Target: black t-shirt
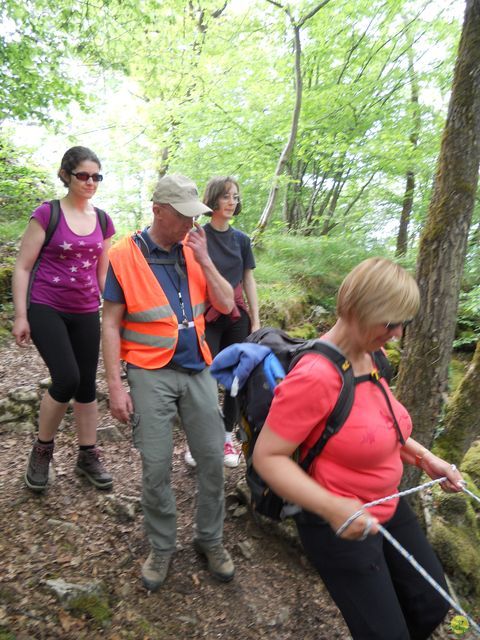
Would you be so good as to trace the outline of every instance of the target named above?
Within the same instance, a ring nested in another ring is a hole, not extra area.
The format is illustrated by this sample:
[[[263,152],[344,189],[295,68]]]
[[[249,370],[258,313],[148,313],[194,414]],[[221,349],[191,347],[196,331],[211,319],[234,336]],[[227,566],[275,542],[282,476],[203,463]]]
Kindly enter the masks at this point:
[[[243,280],[243,274],[246,269],[254,269],[256,265],[251,246],[250,238],[243,232],[230,226],[226,231],[219,231],[213,228],[211,224],[207,223],[203,227],[206,233],[208,250],[210,256],[213,262],[220,273],[234,288]]]

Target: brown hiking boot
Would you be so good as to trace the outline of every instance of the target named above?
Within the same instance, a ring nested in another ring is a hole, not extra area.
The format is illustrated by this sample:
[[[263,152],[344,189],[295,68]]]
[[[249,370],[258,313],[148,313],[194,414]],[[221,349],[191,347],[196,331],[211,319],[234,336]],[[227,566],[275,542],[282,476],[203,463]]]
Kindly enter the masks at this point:
[[[43,491],[47,487],[49,472],[49,466],[53,455],[54,447],[54,443],[44,444],[35,441],[29,457],[27,469],[24,476],[26,485],[34,491]]]
[[[91,484],[100,489],[109,489],[112,487],[113,481],[111,476],[104,466],[100,458],[100,453],[99,448],[95,447],[90,449],[80,450],[79,451],[75,472],[79,475],[85,476]]]
[[[207,547],[198,540],[194,540],[193,544],[196,551],[200,554],[204,555],[207,561],[209,572],[216,578],[221,581],[226,582],[230,581],[234,576],[235,571],[234,564],[230,555],[221,543],[211,547]]]
[[[160,587],[166,579],[172,556],[171,552],[163,553],[154,549],[153,548],[143,565],[141,573],[144,586],[150,591],[154,591]]]

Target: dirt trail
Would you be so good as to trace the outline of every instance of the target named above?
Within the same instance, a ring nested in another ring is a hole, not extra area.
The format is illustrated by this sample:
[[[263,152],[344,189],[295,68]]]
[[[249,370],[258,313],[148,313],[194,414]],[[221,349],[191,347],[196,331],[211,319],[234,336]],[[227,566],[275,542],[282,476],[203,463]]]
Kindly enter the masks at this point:
[[[201,639],[257,640],[262,638],[315,640],[346,639],[350,637],[341,617],[318,578],[295,546],[256,523],[246,509],[237,508],[236,487],[243,477],[243,467],[226,471],[227,513],[225,524],[225,543],[236,563],[236,577],[230,584],[219,584],[210,576],[192,548],[192,520],[195,490],[195,472],[185,466],[183,459],[183,433],[176,429],[172,474],[177,497],[178,519],[178,548],[165,584],[158,592],[149,595],[139,581],[140,567],[148,551],[138,504],[141,488],[141,466],[138,454],[131,445],[129,429],[114,423],[103,403],[100,426],[117,425],[121,434],[120,440],[102,444],[105,460],[114,477],[114,489],[108,493],[99,492],[73,473],[76,456],[76,444],[69,418],[56,439],[53,483],[44,495],[35,495],[24,486],[23,474],[33,435],[2,431],[0,442],[0,576],[0,640],[74,640],[104,638],[111,640],[166,640]],[[0,398],[6,397],[8,391],[20,386],[35,386],[48,375],[34,348],[20,350],[10,345],[0,350]],[[94,616],[62,605],[46,584],[46,580],[59,578],[72,582],[100,581],[106,593],[107,611],[93,611]],[[135,512],[118,513],[118,503],[137,507]],[[445,639],[459,636],[446,631],[436,637]],[[99,391],[106,391],[104,381],[100,378]]]

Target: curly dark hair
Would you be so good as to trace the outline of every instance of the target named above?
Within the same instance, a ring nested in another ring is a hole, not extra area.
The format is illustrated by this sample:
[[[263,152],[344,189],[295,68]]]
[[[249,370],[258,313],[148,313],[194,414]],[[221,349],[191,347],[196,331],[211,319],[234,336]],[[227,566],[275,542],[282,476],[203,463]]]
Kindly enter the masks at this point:
[[[68,186],[68,181],[67,183],[61,174],[62,169],[66,173],[70,175],[72,171],[74,171],[79,164],[84,161],[92,161],[96,163],[101,170],[101,164],[99,159],[93,151],[88,148],[81,146],[74,146],[66,151],[62,159],[58,175],[64,186]]]

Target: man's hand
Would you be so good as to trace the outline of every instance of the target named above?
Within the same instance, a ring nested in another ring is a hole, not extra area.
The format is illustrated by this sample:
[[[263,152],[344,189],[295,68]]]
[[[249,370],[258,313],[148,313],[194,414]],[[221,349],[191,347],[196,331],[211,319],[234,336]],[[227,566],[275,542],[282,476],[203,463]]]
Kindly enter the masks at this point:
[[[133,403],[129,393],[123,386],[121,387],[109,390],[109,406],[112,416],[121,422],[125,424],[129,422],[131,414],[133,413]]]
[[[202,226],[195,222],[194,223],[194,228],[187,235],[184,241],[185,246],[189,247],[193,252],[196,260],[202,267],[211,264],[211,259],[208,253],[206,233]]]

